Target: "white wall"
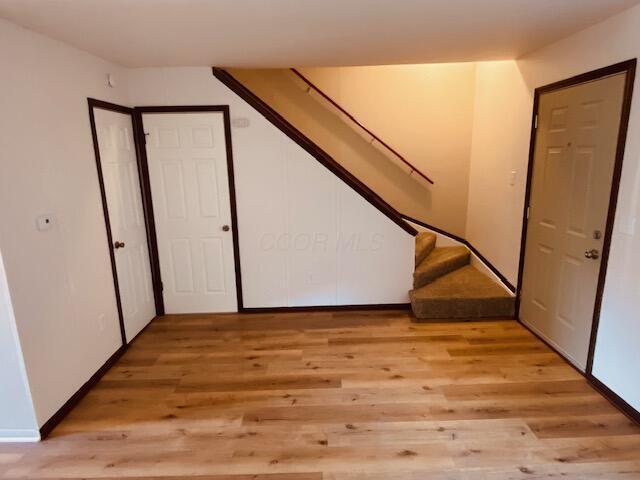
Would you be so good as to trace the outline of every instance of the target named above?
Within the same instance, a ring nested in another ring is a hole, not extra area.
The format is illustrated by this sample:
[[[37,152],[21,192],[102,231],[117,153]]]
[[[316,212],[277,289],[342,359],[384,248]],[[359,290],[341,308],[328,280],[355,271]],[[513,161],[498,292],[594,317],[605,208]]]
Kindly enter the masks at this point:
[[[121,343],[114,291],[88,116],[87,97],[91,96],[118,103],[127,102],[125,89],[108,89],[105,80],[107,72],[122,73],[121,69],[87,54],[0,20],[0,63],[2,70],[0,133],[2,156],[0,163],[0,248],[3,252],[7,278],[38,425],[42,426],[117,349]],[[43,214],[53,214],[53,227],[44,233],[36,229],[36,217]]]
[[[231,118],[242,117],[249,119],[248,128],[232,128],[232,135],[238,215],[244,301],[246,307],[298,306],[407,302],[412,279],[414,238],[402,230],[336,177],[213,76],[210,68],[135,69],[128,72],[129,96],[134,105],[230,105]]]
[[[600,318],[593,370],[594,375],[638,410],[640,410],[640,371],[637,367],[640,363],[640,298],[638,292],[640,265],[640,234],[637,220],[640,210],[640,91],[636,81],[625,154],[607,276]],[[640,5],[559,42],[524,57],[518,63],[524,79],[530,89],[561,79],[628,59],[640,56]]]
[[[524,199],[528,159],[528,144],[530,136],[530,123],[532,104],[532,94],[526,86],[515,61],[481,62],[476,65],[475,102],[470,159],[469,188],[465,238],[497,268],[514,286],[517,282]]]
[[[0,369],[0,440],[5,439],[13,440],[24,439],[38,440],[39,436],[38,427],[36,420],[16,329],[13,311],[4,269],[4,265],[0,255],[0,365],[3,365]]]

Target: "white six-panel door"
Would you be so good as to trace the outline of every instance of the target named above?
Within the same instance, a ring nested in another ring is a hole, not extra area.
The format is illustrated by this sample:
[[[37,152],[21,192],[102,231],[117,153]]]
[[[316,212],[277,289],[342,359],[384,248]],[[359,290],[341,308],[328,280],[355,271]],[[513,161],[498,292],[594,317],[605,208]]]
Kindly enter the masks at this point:
[[[625,74],[615,76],[540,95],[531,192],[520,315],[521,319],[562,352],[582,371],[586,366],[606,222],[609,204],[622,104]]]
[[[155,316],[155,305],[152,286],[148,246],[134,142],[131,115],[98,108],[94,108],[94,116],[111,231],[114,243],[113,247],[126,337],[127,341],[131,341]]]
[[[157,237],[165,309],[167,313],[237,312],[234,256],[225,136],[223,112],[200,112],[196,113],[144,113],[143,119]]]

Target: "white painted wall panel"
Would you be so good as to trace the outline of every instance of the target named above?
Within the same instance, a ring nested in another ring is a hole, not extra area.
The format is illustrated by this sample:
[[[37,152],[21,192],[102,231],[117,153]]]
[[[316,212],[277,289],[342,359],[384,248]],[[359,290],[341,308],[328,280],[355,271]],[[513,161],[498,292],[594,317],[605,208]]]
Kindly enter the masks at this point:
[[[286,251],[279,247],[278,241],[282,242],[276,232],[287,233],[286,186],[286,173],[287,163],[285,153],[286,140],[280,137],[276,128],[267,122],[256,121],[252,118],[250,129],[233,129],[234,160],[236,177],[236,184],[243,290],[245,305],[258,305],[266,307],[282,306],[288,304],[288,273],[289,269]],[[264,186],[269,185],[269,192],[265,194]],[[254,135],[260,138],[259,142],[253,141]],[[246,157],[240,152],[246,147]],[[241,185],[245,195],[240,194]],[[251,212],[261,212],[256,216]]]
[[[337,287],[336,277],[337,265],[336,239],[338,234],[336,219],[338,215],[336,197],[337,177],[292,141],[284,139],[287,166],[286,171],[286,198],[284,207],[287,211],[287,237],[286,246],[289,269],[288,276],[289,306],[336,305]]]
[[[358,194],[341,181],[337,186],[338,200],[338,229],[340,242],[337,261],[338,269],[337,304],[352,304],[375,303],[379,297],[385,303],[399,303],[408,301],[408,292],[412,287],[414,256],[414,237],[405,233]]]

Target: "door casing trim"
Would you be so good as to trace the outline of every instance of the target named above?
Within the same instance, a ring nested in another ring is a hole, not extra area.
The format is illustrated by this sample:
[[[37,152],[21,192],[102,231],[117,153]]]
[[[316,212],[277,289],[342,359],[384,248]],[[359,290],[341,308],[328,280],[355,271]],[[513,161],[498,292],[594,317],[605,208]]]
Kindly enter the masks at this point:
[[[154,293],[156,300],[158,315],[164,315],[165,311],[162,293],[162,282],[152,199],[145,136],[142,118],[143,114],[215,112],[222,112],[225,134],[226,153],[232,235],[234,259],[237,306],[238,312],[244,311],[243,300],[237,211],[233,155],[229,105],[197,105],[195,106],[150,106],[133,108],[136,142],[139,146],[139,156],[141,167],[141,182],[143,186],[145,216],[150,218],[148,235],[150,247],[150,256],[152,260],[152,273],[154,277]]]
[[[625,73],[625,81],[622,108],[616,148],[615,159],[605,232],[603,240],[602,257],[598,279],[586,368],[585,372],[578,371],[585,376],[589,383],[618,408],[635,421],[640,423],[640,413],[634,409],[593,375],[593,360],[602,301],[612,237],[626,143],[632,100],[637,60],[634,58],[546,85],[535,89],[532,116],[524,207],[522,217],[522,227],[520,253],[516,297],[516,317],[519,323],[540,338],[538,334],[532,331],[520,318],[520,309],[527,231],[527,212],[530,202],[533,165],[537,130],[535,126],[535,119],[538,112],[540,95],[600,79],[616,74]],[[565,355],[541,339],[573,367],[576,368]]]
[[[126,331],[124,321],[118,277],[113,246],[113,237],[111,227],[105,188],[98,140],[95,120],[94,109],[100,109],[124,114],[130,116],[133,130],[132,132],[136,154],[136,162],[140,186],[144,217],[147,234],[147,243],[149,251],[151,271],[153,276],[153,264],[151,256],[151,249],[149,233],[149,217],[144,206],[144,190],[142,186],[142,172],[139,152],[139,148],[132,108],[127,107],[92,98],[87,98],[93,147],[96,163],[98,179],[100,190],[102,207],[106,230],[111,267],[115,291],[116,303],[118,314],[122,344],[127,345]],[[158,315],[157,300],[156,302],[156,315]],[[154,289],[154,297],[156,296],[155,287]]]

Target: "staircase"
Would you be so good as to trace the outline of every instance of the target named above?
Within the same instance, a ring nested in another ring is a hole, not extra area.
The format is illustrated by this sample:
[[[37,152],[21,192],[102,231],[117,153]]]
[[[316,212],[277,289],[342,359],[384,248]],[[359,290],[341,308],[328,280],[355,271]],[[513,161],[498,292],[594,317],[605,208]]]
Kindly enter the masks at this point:
[[[465,246],[443,247],[436,247],[436,234],[421,232],[416,237],[414,284],[414,289],[409,292],[412,309],[417,321],[435,319],[513,318],[515,299],[503,287],[475,268],[470,263],[471,253]]]
[[[213,67],[213,75],[243,99],[308,153],[409,234],[415,236],[415,260],[413,290],[408,293],[416,320],[442,319],[513,318],[516,300],[503,287],[470,264],[471,254],[466,246],[436,247],[437,236],[433,233],[419,232],[406,220],[426,226],[417,219],[429,217],[429,202],[425,201],[426,186],[433,183],[427,176],[418,171],[403,157],[297,72],[286,69],[254,70],[239,69],[222,69]],[[389,151],[403,164],[390,163]],[[385,192],[384,198],[376,192]]]

